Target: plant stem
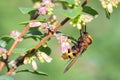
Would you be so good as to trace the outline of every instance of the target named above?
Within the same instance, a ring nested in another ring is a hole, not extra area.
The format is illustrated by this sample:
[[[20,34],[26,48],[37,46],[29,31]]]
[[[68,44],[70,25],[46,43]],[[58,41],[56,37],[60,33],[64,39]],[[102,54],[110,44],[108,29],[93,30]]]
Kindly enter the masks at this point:
[[[35,47],[35,49],[38,49],[44,42],[45,44],[45,41],[49,39],[53,34],[55,32],[62,26],[70,19],[68,17],[66,18],[57,26],[55,28],[52,33],[50,31],[49,34],[46,36],[39,42],[38,43]]]
[[[29,53],[28,53],[24,56],[23,57],[21,60],[22,61],[18,61],[18,63],[16,63],[18,68],[19,65],[20,67],[19,62],[24,61],[22,60],[24,59],[26,55],[31,54],[31,52],[34,53],[34,51],[35,51],[44,43],[52,36],[54,32],[55,32],[66,23],[69,19],[68,17],[66,18],[57,26],[56,27],[51,34],[51,32],[49,32],[49,34],[44,37],[41,41],[36,44],[36,46],[31,50],[35,50],[33,51],[29,51]],[[11,68],[7,73],[6,75],[11,75],[12,73],[13,71],[14,73],[15,68]]]

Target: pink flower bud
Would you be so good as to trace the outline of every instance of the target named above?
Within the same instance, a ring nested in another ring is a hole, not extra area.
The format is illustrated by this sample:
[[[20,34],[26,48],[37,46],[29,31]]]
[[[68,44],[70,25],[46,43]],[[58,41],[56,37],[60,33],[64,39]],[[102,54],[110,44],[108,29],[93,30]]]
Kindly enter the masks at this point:
[[[33,59],[32,62],[32,68],[35,70],[37,70],[37,65],[35,61]]]
[[[37,27],[41,25],[41,23],[39,22],[31,22],[29,23],[30,27]]]
[[[10,32],[10,36],[14,38],[15,39],[17,39],[19,37],[20,33],[19,31],[15,30],[14,30]]]
[[[8,63],[8,64],[15,68],[17,68],[16,64],[14,63],[16,63],[15,60],[13,60]]]
[[[4,48],[0,48],[0,54],[7,53],[7,50]]]
[[[3,54],[3,59],[6,60],[7,58],[7,54]]]
[[[2,55],[3,59],[7,59],[7,53],[6,55],[7,51],[5,48],[0,48],[0,58]]]
[[[47,13],[48,8],[46,7],[42,7],[38,9],[39,13],[39,14],[44,15]]]

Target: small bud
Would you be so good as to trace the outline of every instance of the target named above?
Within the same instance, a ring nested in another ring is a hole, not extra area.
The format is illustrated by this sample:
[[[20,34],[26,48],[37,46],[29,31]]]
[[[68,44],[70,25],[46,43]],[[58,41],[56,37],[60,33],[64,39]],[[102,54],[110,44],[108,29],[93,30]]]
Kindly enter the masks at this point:
[[[80,31],[82,28],[81,24],[79,23],[78,22],[77,27]]]
[[[11,76],[15,76],[16,74],[16,72],[12,72]]]
[[[32,61],[32,66],[34,70],[38,70],[36,69],[38,68],[36,63],[33,59]]]
[[[41,63],[42,62],[43,64],[44,61],[43,56],[42,58],[41,53],[37,53],[37,56]]]
[[[73,24],[72,20],[71,22],[70,20],[70,24]]]
[[[17,39],[19,37],[20,33],[19,31],[15,30],[14,30],[10,32],[10,36],[15,39]],[[20,38],[19,40],[21,40]]]
[[[76,27],[76,24],[73,24],[73,27]]]
[[[15,70],[16,68],[17,70],[17,65],[16,64],[13,66]]]
[[[36,4],[35,2],[33,7],[35,8],[39,8],[40,6],[40,2],[36,2]]]
[[[8,65],[10,65],[16,69],[17,67],[15,60],[13,60],[9,62]]]
[[[119,2],[118,0],[112,0],[111,2],[113,6],[117,8],[117,6]]]
[[[88,14],[84,14],[80,16],[81,20],[86,23],[91,22],[93,20],[93,16]]]
[[[23,63],[25,64],[29,64],[30,62],[30,61],[29,57],[25,57]]]
[[[7,58],[7,54],[3,54],[3,59],[6,60]]]
[[[29,23],[30,27],[37,27],[41,25],[41,23],[39,22],[31,22]]]
[[[4,48],[0,48],[0,53],[7,53],[7,50]]]
[[[107,6],[107,8],[110,14],[111,13],[113,12],[113,8],[111,3],[110,2]]]
[[[101,0],[101,4],[103,8],[106,8],[107,7],[106,2],[105,0]]]
[[[41,52],[41,56],[43,57],[46,62],[50,63],[52,60],[52,58],[43,52]]]
[[[3,57],[4,60],[8,59],[7,58],[7,53],[6,55],[7,51],[5,48],[0,48],[0,57]]]
[[[47,43],[45,43],[44,42],[43,47],[47,47]]]

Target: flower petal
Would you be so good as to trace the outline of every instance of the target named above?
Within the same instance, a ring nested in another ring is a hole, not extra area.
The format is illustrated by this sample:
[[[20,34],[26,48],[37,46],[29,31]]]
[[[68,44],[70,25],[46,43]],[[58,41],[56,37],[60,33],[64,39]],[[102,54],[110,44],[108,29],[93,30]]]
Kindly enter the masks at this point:
[[[50,63],[52,60],[52,58],[43,52],[41,52],[41,56],[43,57],[46,62]]]
[[[34,70],[38,70],[36,69],[38,68],[36,63],[33,59],[32,61],[32,66]]]

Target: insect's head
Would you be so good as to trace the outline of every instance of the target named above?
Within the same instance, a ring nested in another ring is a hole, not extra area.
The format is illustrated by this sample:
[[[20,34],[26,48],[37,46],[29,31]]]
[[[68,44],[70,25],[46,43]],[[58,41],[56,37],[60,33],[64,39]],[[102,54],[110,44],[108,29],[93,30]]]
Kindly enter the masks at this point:
[[[90,44],[94,41],[93,40],[90,34],[86,32],[83,32],[83,37],[89,45]]]

